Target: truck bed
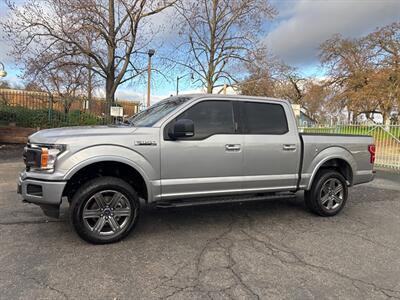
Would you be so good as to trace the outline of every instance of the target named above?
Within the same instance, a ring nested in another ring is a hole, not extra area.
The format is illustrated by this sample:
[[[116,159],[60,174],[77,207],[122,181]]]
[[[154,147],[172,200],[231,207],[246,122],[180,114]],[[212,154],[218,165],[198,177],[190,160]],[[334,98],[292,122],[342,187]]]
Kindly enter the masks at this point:
[[[370,161],[370,154],[368,150],[368,146],[374,143],[373,137],[365,135],[330,134],[320,133],[299,133],[302,145],[302,159],[300,168],[301,172],[299,186],[301,188],[309,187],[309,182],[311,182],[314,175],[313,172],[319,164],[330,159],[334,159],[343,160],[348,163],[352,170],[352,185],[370,181],[373,175],[373,165]]]

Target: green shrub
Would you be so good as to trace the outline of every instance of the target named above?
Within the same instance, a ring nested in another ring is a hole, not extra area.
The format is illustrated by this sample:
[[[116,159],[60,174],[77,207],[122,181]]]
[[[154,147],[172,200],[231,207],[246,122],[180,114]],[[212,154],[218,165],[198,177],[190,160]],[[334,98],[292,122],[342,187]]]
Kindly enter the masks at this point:
[[[0,108],[0,119],[5,123],[14,122],[20,127],[29,127],[33,128],[40,127],[47,127],[49,122],[48,121],[48,110],[32,110],[22,107],[12,107],[1,105]]]
[[[54,111],[50,111],[47,109],[40,109],[34,110],[19,106],[15,107],[11,107],[0,103],[0,125],[6,125],[11,122],[15,122],[17,126],[35,128],[37,127],[44,128],[72,126],[87,125],[94,125],[101,124],[105,121],[101,117],[85,112],[81,112],[78,110],[71,111],[66,114],[64,112]]]

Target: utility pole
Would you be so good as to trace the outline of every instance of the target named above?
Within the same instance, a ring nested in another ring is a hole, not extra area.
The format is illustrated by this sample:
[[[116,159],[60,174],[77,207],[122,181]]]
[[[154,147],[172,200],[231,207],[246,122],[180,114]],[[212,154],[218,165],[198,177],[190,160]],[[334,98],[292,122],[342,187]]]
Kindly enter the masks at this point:
[[[147,108],[150,107],[150,101],[151,83],[151,57],[155,54],[155,50],[153,49],[149,49],[147,55],[148,53],[148,74],[147,91]]]

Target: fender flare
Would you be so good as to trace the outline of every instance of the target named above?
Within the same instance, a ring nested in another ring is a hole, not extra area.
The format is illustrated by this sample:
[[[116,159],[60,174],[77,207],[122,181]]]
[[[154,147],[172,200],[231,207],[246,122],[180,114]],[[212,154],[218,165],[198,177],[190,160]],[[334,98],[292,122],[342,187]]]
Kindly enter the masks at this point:
[[[148,195],[148,200],[151,200],[153,197],[153,192],[151,183],[149,178],[147,174],[140,164],[132,159],[126,158],[127,155],[121,156],[122,153],[115,155],[103,155],[101,154],[97,155],[93,155],[93,151],[99,147],[106,147],[113,146],[114,149],[116,145],[104,145],[100,146],[96,146],[83,149],[77,152],[72,156],[67,159],[70,160],[74,158],[79,156],[79,163],[73,163],[66,173],[65,171],[63,180],[67,181],[72,178],[75,174],[84,168],[88,166],[96,163],[107,162],[115,162],[122,163],[129,166],[137,171],[143,179],[145,183]],[[116,147],[126,154],[131,154],[128,156],[136,156],[138,160],[142,162],[142,164],[147,164],[147,167],[151,167],[150,163],[141,155],[134,150],[123,147]],[[113,153],[108,151],[105,153]],[[106,152],[100,151],[104,153]]]
[[[341,147],[330,147],[321,151],[313,160],[310,165],[313,166],[316,161],[321,157],[325,157],[315,164],[311,173],[311,175],[305,190],[309,190],[314,180],[317,173],[323,164],[330,160],[335,159],[339,159],[345,161],[350,167],[353,177],[356,172],[357,168],[357,164],[352,155],[348,150]],[[328,151],[328,156],[327,154]]]

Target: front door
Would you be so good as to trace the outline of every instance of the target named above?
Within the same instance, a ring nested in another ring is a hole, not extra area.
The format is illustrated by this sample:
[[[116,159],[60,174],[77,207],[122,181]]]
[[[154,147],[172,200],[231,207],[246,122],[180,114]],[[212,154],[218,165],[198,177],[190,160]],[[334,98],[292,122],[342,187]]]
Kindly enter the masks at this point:
[[[215,195],[237,191],[242,188],[242,184],[243,136],[236,133],[236,129],[232,102],[225,100],[200,100],[169,122],[164,130],[164,135],[161,139],[161,179],[162,199]],[[173,140],[169,138],[167,132],[178,119],[191,119],[194,123],[194,136]]]

